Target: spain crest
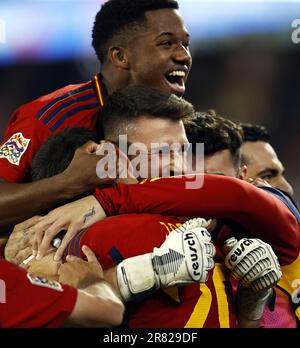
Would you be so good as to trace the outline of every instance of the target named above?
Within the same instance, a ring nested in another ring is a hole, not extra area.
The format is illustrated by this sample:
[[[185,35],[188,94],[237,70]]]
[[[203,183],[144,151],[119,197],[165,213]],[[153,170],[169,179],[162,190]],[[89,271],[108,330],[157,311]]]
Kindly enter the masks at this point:
[[[13,134],[1,147],[0,145],[0,159],[3,158],[7,159],[11,164],[19,166],[21,158],[25,152],[30,142],[30,139],[26,139],[21,132]]]

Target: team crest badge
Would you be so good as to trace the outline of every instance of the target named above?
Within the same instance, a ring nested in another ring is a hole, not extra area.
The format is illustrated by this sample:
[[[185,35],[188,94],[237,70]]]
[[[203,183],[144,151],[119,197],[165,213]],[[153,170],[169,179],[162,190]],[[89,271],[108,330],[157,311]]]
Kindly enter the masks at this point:
[[[62,286],[59,282],[51,280],[37,276],[35,276],[29,273],[27,273],[27,277],[29,280],[31,284],[38,286],[45,287],[58,291],[63,292],[64,290]]]
[[[14,133],[16,134],[12,135],[10,139],[1,146],[0,147],[0,158],[4,158],[8,160],[11,164],[19,166],[21,158],[26,151],[30,142],[30,139],[26,139],[23,135],[22,133]]]

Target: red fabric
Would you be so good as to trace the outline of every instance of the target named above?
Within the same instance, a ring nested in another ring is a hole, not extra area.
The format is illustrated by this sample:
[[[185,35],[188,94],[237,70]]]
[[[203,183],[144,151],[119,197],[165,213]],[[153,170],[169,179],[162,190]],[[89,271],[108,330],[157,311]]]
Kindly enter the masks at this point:
[[[123,259],[147,253],[152,252],[153,248],[159,246],[164,242],[167,235],[174,229],[180,225],[180,219],[175,217],[167,217],[159,215],[141,214],[130,214],[121,216],[108,218],[94,225],[71,241],[67,250],[69,254],[84,257],[80,247],[87,245],[96,253],[97,257],[104,269],[108,269],[121,260],[115,260],[121,255]],[[180,299],[180,303],[176,302],[173,298],[164,291],[160,290],[150,297],[140,303],[129,303],[126,305],[129,321],[129,326],[133,328],[148,327],[167,328],[183,328],[188,321],[202,295],[201,288],[204,285],[194,284],[178,288],[178,294]],[[220,327],[218,304],[215,291],[216,284],[213,283],[213,276],[211,272],[207,286],[212,297],[211,302],[207,305],[208,313],[202,327],[216,328]],[[228,321],[231,327],[236,327],[236,321],[231,294],[229,283],[220,283],[216,286],[223,287],[226,285],[226,289],[222,289],[223,296],[227,299],[229,316]],[[217,247],[217,254],[215,258],[215,262],[223,262],[223,257]],[[204,297],[208,299],[210,295],[206,293]]]
[[[95,195],[108,215],[145,212],[158,213],[168,215],[225,219],[236,223],[246,231],[248,237],[258,237],[272,246],[282,265],[292,263],[299,256],[300,242],[300,232],[298,222],[286,205],[270,193],[264,191],[242,180],[218,175],[204,175],[204,185],[197,189],[186,189],[187,177],[166,178],[155,180],[149,180],[144,184],[130,185],[119,184],[112,188],[96,190]]]
[[[10,163],[7,159],[0,156],[0,177],[10,182],[26,182],[30,181],[30,172],[33,157],[40,147],[47,139],[50,135],[58,132],[65,128],[80,127],[85,127],[94,130],[95,128],[97,113],[100,108],[92,82],[91,80],[87,83],[67,86],[54,92],[22,106],[15,112],[11,118],[5,133],[3,141],[0,144],[0,148],[4,144],[16,133],[22,133],[23,137],[31,140],[18,165]],[[65,119],[61,125],[54,131],[50,129],[57,121],[63,120],[68,112],[80,106],[91,105],[91,103],[98,103],[97,107],[80,111]],[[72,95],[78,88],[83,88],[88,90]],[[65,95],[67,96],[51,105],[52,101]],[[51,121],[47,122],[46,120],[53,112],[54,116]],[[86,98],[88,93],[92,96],[88,100],[83,100],[78,98]]]
[[[62,285],[63,291],[54,290],[54,289],[38,285],[35,285],[30,282],[25,271],[18,267],[3,260],[0,260],[0,276],[2,287],[0,290],[3,298],[3,284],[5,284],[6,299],[5,303],[0,303],[0,327],[5,328],[33,328],[44,327],[53,328],[62,326],[74,309],[77,298],[77,290],[68,286]]]

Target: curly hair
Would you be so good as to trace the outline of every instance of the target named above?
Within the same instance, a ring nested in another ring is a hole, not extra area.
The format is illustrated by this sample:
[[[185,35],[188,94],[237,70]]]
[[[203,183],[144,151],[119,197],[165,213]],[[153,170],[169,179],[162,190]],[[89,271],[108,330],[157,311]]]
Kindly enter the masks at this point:
[[[263,126],[259,125],[255,125],[248,123],[241,123],[239,124],[242,128],[243,134],[243,141],[246,142],[253,142],[260,141],[269,142],[270,140],[270,135],[266,128]]]
[[[177,1],[171,0],[110,0],[103,4],[95,19],[92,34],[92,44],[99,60],[101,63],[105,62],[109,48],[113,42],[126,44],[134,32],[140,29],[147,26],[145,12],[148,11],[163,9],[178,9],[179,7]]]
[[[204,155],[212,155],[223,150],[229,150],[234,160],[235,165],[239,167],[241,159],[240,150],[243,141],[242,134],[242,130],[240,126],[232,121],[216,114],[215,110],[210,110],[207,112],[196,112],[194,120],[186,125],[186,131],[188,139],[191,144],[204,143]]]

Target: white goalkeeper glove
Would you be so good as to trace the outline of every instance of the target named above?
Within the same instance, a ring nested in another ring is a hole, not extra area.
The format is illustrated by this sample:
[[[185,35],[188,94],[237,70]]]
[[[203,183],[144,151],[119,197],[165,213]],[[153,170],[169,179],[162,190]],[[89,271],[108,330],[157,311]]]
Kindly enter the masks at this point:
[[[242,239],[238,242],[234,237],[225,242],[224,251],[227,255],[225,258],[225,265],[231,270],[233,277],[240,281],[241,286],[239,286],[237,299],[238,309],[238,317],[249,320],[259,320],[263,313],[264,308],[272,294],[272,288],[280,279],[282,275],[281,269],[277,258],[270,245],[258,239]]]
[[[178,285],[183,285],[195,282],[204,283],[208,277],[208,273],[214,266],[213,258],[215,254],[215,248],[211,242],[211,236],[204,226],[208,226],[206,220],[202,219],[192,219],[180,227],[170,233],[163,244],[158,248],[154,248],[152,253],[142,255],[126,259],[119,264],[117,268],[117,276],[119,288],[125,302],[136,299],[141,299],[151,294],[159,288],[168,287]]]
[[[277,257],[269,244],[265,243],[259,239],[249,239],[243,238],[234,245],[225,258],[225,264],[232,272],[234,278],[240,281],[243,287],[250,287],[254,292],[258,292],[272,288],[280,279],[282,275],[281,269]]]

